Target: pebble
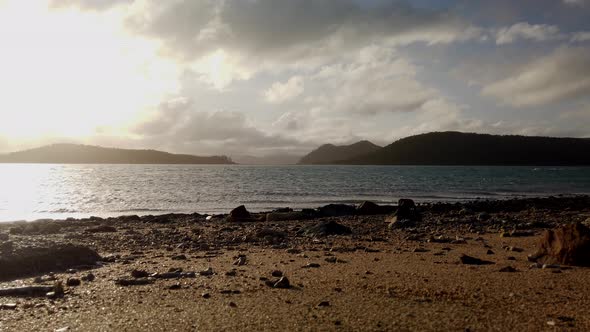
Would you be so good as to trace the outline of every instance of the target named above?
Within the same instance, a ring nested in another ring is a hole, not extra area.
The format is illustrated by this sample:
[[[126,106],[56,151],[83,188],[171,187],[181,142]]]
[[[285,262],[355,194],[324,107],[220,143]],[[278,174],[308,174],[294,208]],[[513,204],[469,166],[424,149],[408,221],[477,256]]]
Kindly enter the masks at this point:
[[[510,266],[507,266],[502,268],[498,271],[501,272],[517,272],[517,271],[514,267]]]
[[[320,264],[314,263],[309,263],[304,266],[301,268],[319,268],[320,266]]]
[[[202,296],[201,297],[205,299],[208,299],[212,296],[208,293],[204,293],[200,295]]]
[[[210,267],[205,270],[201,271],[199,271],[199,275],[204,276],[212,276],[214,273],[213,269]]]
[[[176,255],[171,257],[172,260],[187,260],[187,259],[186,255],[182,254],[178,255]]]
[[[271,275],[274,277],[281,277],[283,276],[283,272],[279,270],[276,270],[272,271]]]
[[[246,256],[239,256],[235,262],[234,261],[234,265],[241,266],[245,265],[246,263]]]
[[[90,273],[87,274],[81,277],[81,280],[88,282],[91,282],[95,280],[96,278],[94,274]]]
[[[17,304],[15,303],[9,303],[5,304],[0,304],[0,309],[3,310],[15,310],[17,308]]]
[[[275,288],[279,288],[286,289],[291,287],[289,279],[287,277],[283,276],[278,281],[274,283],[273,287]]]
[[[167,288],[170,290],[177,290],[182,288],[182,287],[180,283],[176,283],[176,284],[171,285]]]
[[[550,264],[543,264],[542,267],[542,269],[559,269],[560,267],[560,265]]]
[[[323,301],[319,303],[318,306],[319,307],[326,307],[330,306],[330,302],[328,301]]]
[[[143,270],[132,270],[131,272],[131,276],[134,278],[145,278],[149,276],[149,273],[147,271]]]

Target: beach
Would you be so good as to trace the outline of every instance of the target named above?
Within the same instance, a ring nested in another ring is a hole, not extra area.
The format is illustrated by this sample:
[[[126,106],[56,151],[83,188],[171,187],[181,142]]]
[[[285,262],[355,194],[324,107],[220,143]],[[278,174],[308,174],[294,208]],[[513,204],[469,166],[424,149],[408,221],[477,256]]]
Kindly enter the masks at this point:
[[[495,331],[590,330],[590,286],[587,282],[590,272],[587,267],[536,263],[530,256],[536,253],[545,231],[564,225],[590,222],[590,196],[566,196],[507,200],[420,204],[412,210],[420,216],[391,222],[391,216],[403,206],[378,206],[366,203],[364,208],[332,204],[315,210],[279,210],[267,213],[250,213],[245,209],[236,209],[230,215],[173,214],[154,216],[137,216],[0,223],[1,261],[4,266],[0,289],[32,287],[25,296],[0,296],[0,330],[76,331],[299,330],[344,331],[415,331]],[[35,248],[55,251],[53,257],[35,261]],[[16,257],[29,257],[34,266],[15,263]],[[53,288],[50,294],[38,294],[36,287]]]

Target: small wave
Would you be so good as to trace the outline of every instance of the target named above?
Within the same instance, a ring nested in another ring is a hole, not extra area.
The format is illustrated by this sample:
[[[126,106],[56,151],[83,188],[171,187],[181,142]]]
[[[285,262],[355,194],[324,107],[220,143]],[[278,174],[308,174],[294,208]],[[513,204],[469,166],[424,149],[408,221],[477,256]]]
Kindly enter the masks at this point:
[[[170,211],[169,209],[165,209],[147,208],[136,208],[134,209],[126,209],[114,210],[113,212],[119,213],[136,212],[166,212]]]

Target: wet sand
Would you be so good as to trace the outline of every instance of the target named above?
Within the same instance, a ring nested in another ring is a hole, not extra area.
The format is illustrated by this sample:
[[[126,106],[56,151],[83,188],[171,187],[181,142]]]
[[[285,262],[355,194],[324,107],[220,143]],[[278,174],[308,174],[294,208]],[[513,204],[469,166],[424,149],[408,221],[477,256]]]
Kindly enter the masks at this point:
[[[506,201],[475,204],[449,204],[420,206],[422,220],[404,228],[391,228],[384,222],[387,214],[322,217],[307,220],[228,222],[225,215],[207,219],[199,214],[37,222],[0,224],[2,243],[11,242],[13,252],[29,247],[50,247],[58,243],[72,243],[95,249],[102,257],[98,266],[77,266],[73,270],[38,273],[0,282],[0,288],[26,285],[53,284],[53,280],[84,279],[91,273],[96,279],[65,287],[64,297],[0,297],[0,330],[13,331],[138,331],[242,330],[403,331],[536,331],[590,331],[590,268],[551,266],[543,268],[529,262],[527,255],[534,253],[543,231],[566,223],[585,222],[590,216],[590,197]],[[333,221],[350,228],[351,234],[323,236],[306,230],[322,221]],[[485,265],[471,265],[460,263],[463,253],[489,262]],[[270,287],[279,279],[279,271],[290,280],[290,288]],[[121,280],[148,280],[146,285],[120,286]],[[161,279],[162,273],[181,270],[183,278]],[[134,278],[131,273],[138,272],[160,273],[160,277]],[[499,272],[507,267],[515,268],[515,272]],[[252,218],[265,218],[261,213]]]

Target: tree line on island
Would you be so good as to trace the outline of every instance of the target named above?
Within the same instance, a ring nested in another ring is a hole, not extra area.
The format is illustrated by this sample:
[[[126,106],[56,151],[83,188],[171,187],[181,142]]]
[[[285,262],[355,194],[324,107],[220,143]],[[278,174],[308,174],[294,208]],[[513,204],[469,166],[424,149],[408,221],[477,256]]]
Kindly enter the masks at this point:
[[[404,138],[382,147],[365,140],[349,145],[338,146],[330,144],[322,145],[299,159],[298,164],[307,165],[332,164],[341,165],[540,165],[590,165],[590,138],[568,138],[481,134],[454,132],[434,132]],[[199,156],[184,154],[175,154],[153,150],[134,150],[72,144],[54,144],[38,148],[0,155],[0,163],[39,163],[134,164],[235,164],[229,156]],[[264,162],[265,158],[252,158],[248,160]],[[268,160],[274,160],[269,155]],[[285,160],[282,156],[278,159]]]

